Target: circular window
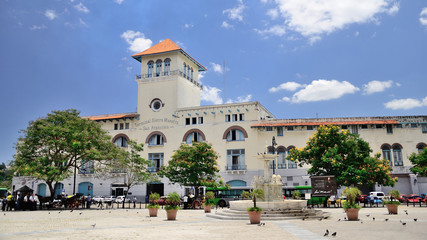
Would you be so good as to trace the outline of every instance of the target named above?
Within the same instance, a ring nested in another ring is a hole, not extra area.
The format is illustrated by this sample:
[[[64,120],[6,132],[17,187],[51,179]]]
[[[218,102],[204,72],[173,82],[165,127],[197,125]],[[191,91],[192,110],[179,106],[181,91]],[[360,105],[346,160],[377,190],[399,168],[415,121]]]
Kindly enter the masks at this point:
[[[159,111],[162,107],[163,105],[161,100],[159,99],[154,99],[151,104],[151,107],[153,111]]]

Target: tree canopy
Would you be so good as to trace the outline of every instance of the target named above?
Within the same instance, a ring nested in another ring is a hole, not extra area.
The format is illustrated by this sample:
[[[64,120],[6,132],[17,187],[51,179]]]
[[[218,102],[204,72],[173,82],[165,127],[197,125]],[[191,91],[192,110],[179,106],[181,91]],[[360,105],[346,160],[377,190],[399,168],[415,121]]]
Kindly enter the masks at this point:
[[[128,146],[130,147],[130,151],[123,151],[120,156],[113,160],[109,160],[105,167],[101,171],[108,175],[112,172],[118,171],[122,173],[124,178],[124,183],[128,189],[128,192],[132,186],[148,182],[158,181],[158,178],[156,174],[147,170],[152,164],[150,160],[145,159],[141,157],[139,153],[143,151],[144,144],[139,144],[134,141],[129,141]]]
[[[391,177],[391,173],[392,167],[389,165],[387,160],[380,159],[380,154],[375,154],[375,156],[370,156],[372,150],[367,142],[360,138],[358,134],[353,134],[346,130],[341,131],[339,126],[320,126],[315,134],[307,141],[307,145],[303,148],[292,150],[286,159],[298,162],[299,166],[306,164],[312,165],[308,170],[308,174],[317,176],[326,175],[334,175],[337,186],[348,186],[366,184],[371,186],[377,183],[386,186],[394,186],[395,178]]]
[[[424,149],[421,153],[417,154],[416,153],[412,153],[409,158],[410,162],[414,165],[413,166],[410,170],[415,173],[417,173],[422,176],[425,177],[427,177],[427,150]]]
[[[52,198],[54,193],[53,184],[70,176],[72,173],[75,165],[79,169],[81,160],[102,160],[115,158],[121,150],[110,141],[111,137],[101,127],[99,123],[79,117],[79,112],[73,109],[62,111],[54,111],[46,116],[30,122],[27,129],[21,131],[25,135],[20,137],[16,145],[17,152],[12,163],[12,167],[14,171],[21,175],[34,177],[45,181],[49,187]]]
[[[218,156],[210,144],[203,142],[199,143],[193,141],[192,145],[182,144],[179,149],[175,151],[168,163],[168,166],[163,166],[159,172],[159,175],[167,177],[172,183],[176,183],[185,186],[194,186],[196,189],[196,196],[198,193],[198,188],[201,186],[205,186],[214,187],[218,186],[219,182],[217,182],[219,176],[218,174],[219,170],[217,162]]]

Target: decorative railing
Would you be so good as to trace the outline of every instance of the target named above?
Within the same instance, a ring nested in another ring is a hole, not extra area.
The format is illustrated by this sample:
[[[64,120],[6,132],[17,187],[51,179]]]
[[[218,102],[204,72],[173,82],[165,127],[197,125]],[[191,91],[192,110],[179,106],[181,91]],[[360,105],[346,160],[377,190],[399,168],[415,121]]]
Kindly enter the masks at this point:
[[[150,172],[158,172],[159,170],[159,168],[157,167],[149,167],[147,170]]]
[[[247,169],[246,165],[227,165],[226,168],[226,170],[245,170]]]
[[[195,85],[200,88],[203,89],[203,85],[196,81],[188,75],[179,70],[174,70],[172,71],[146,74],[138,75],[135,76],[135,80],[142,80],[155,78],[162,77],[171,76],[175,76],[177,75],[182,77],[188,80]]]

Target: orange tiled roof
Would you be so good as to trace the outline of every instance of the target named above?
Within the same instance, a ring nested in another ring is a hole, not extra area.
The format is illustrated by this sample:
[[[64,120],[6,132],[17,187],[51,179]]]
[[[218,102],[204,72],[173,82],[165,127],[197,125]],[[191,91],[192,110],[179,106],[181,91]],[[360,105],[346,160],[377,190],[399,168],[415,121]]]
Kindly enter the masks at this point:
[[[199,63],[188,54],[181,48],[170,39],[169,38],[165,40],[141,52],[136,54],[132,55],[133,58],[139,61],[140,61],[141,57],[143,56],[162,53],[176,51],[180,51],[192,61],[199,67],[199,71],[206,71],[207,69]]]
[[[167,39],[163,41],[141,52],[133,55],[131,56],[134,57],[134,58],[138,56],[148,55],[166,52],[174,51],[178,50],[182,50],[180,47],[171,40],[169,39]]]
[[[139,114],[135,113],[121,113],[117,114],[108,114],[102,115],[86,116],[81,118],[87,118],[90,120],[96,121],[105,120],[109,120],[125,118],[132,118],[139,117]]]
[[[271,123],[265,122],[252,125],[251,127],[258,127],[289,126],[309,126],[330,125],[349,125],[380,124],[397,124],[399,123],[395,120],[373,120],[369,121],[339,121],[333,122],[335,121],[315,122],[282,122],[276,123],[278,122]]]

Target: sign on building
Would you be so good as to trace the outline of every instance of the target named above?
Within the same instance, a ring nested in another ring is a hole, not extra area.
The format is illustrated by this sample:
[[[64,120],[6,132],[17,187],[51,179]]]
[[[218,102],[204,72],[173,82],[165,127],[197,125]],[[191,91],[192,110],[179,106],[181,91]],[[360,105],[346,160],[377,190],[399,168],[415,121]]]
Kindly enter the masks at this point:
[[[334,176],[311,176],[312,190],[312,196],[326,196],[337,195],[337,186],[335,181]]]

